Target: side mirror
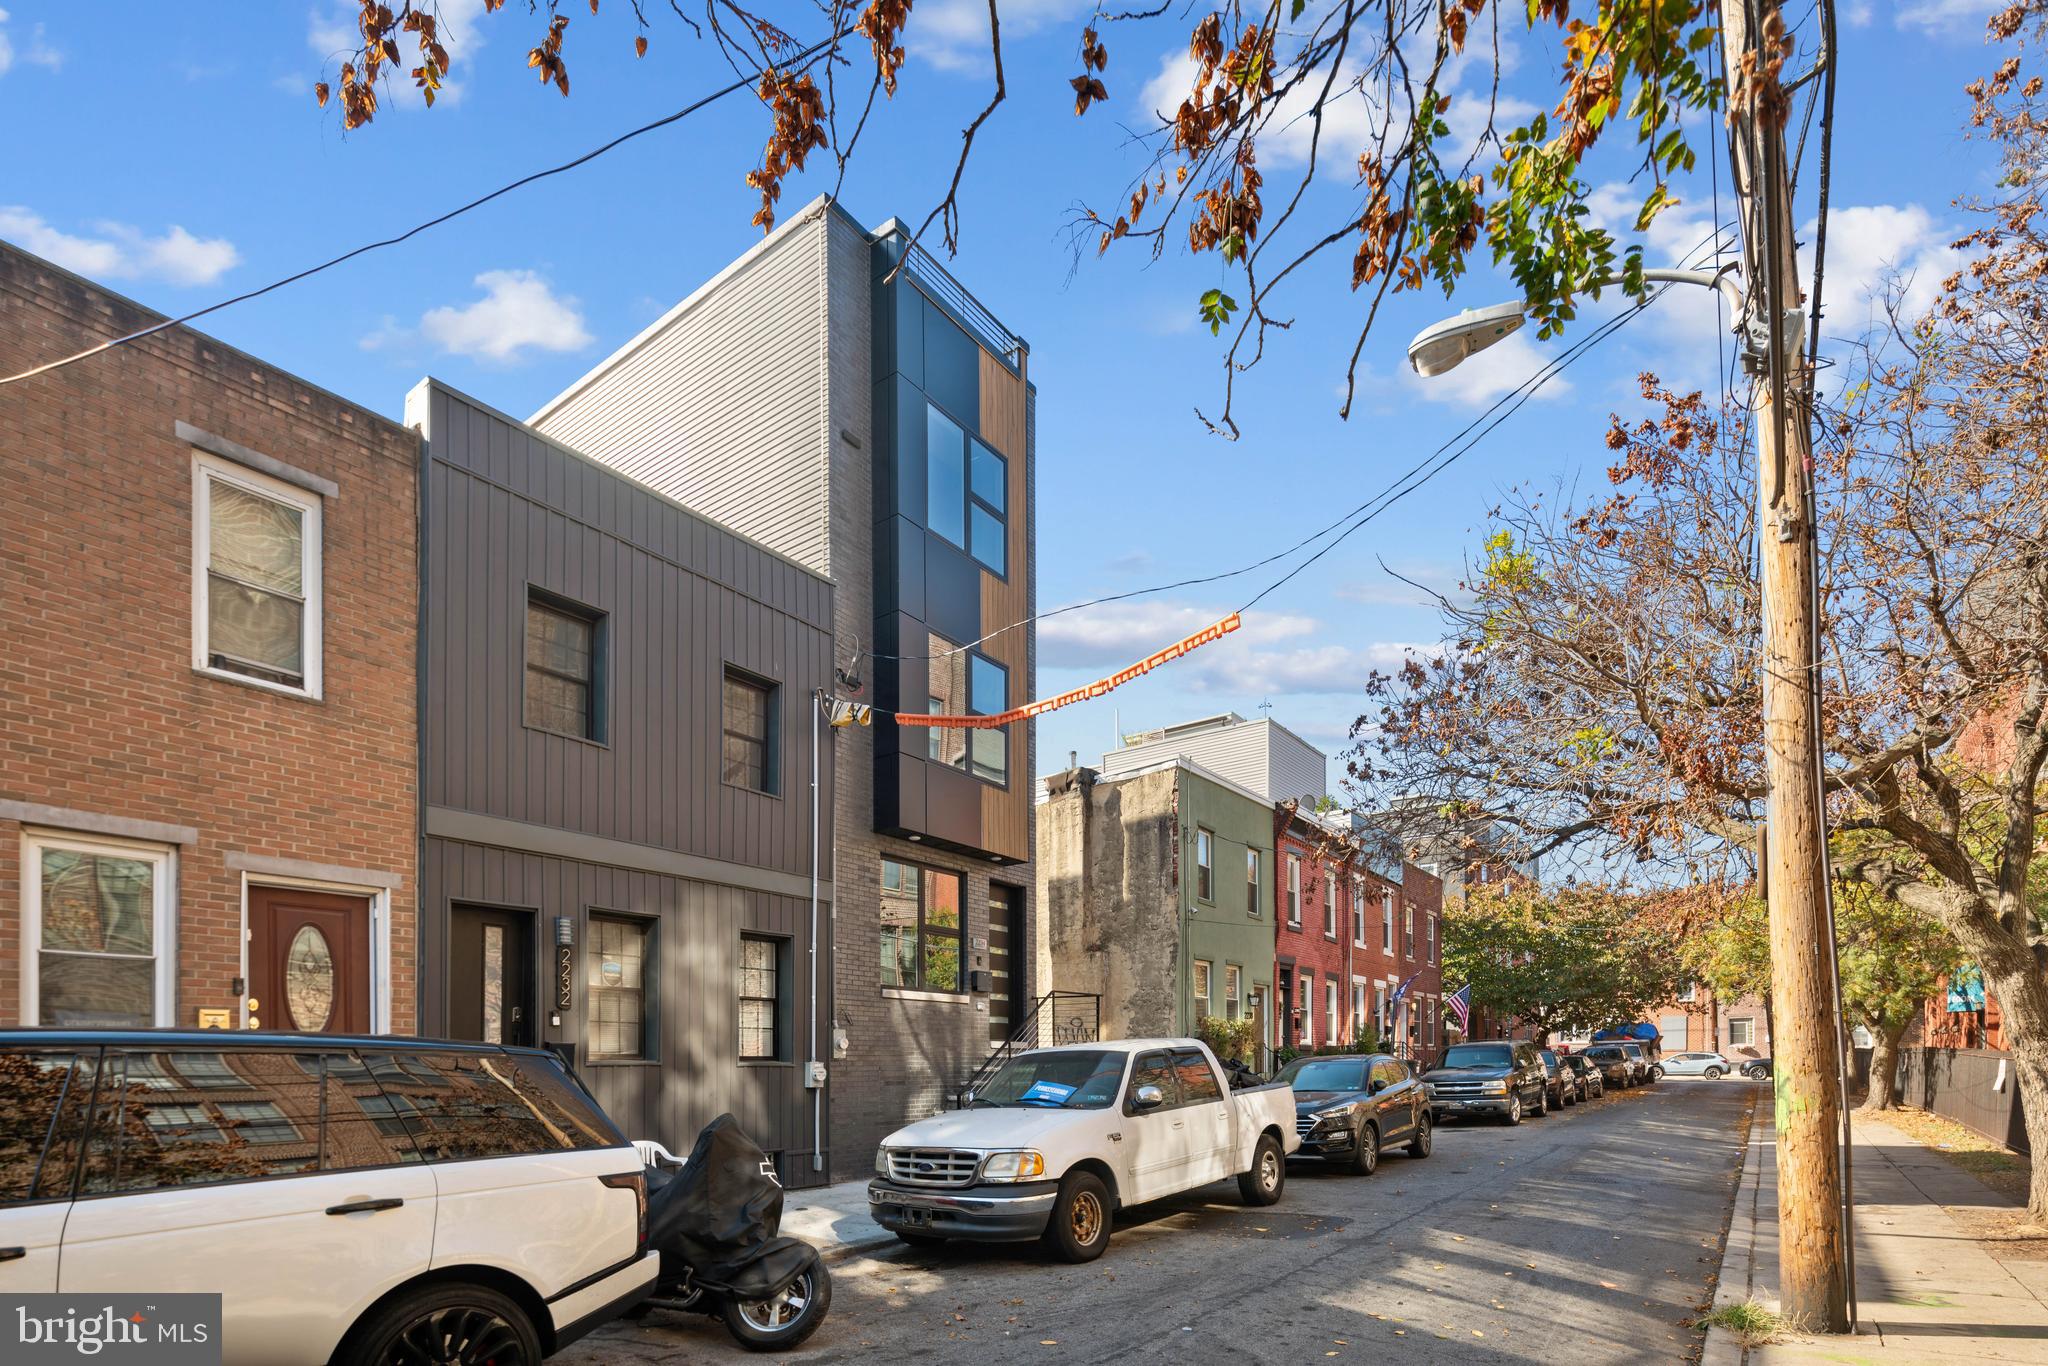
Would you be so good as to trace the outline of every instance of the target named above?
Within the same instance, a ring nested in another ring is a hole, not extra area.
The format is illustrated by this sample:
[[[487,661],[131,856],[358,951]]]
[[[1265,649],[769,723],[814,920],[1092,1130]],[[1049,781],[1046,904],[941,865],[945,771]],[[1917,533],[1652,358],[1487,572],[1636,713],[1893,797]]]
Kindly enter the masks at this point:
[[[1164,1103],[1164,1093],[1158,1085],[1146,1084],[1137,1087],[1133,1095],[1133,1108],[1140,1112],[1158,1108]]]
[[[1387,1089],[1387,1082],[1380,1078],[1372,1078],[1368,1084],[1368,1095],[1376,1095]]]
[[[972,1105],[975,1099],[975,1092],[971,1089],[967,1089],[962,1092],[960,1096],[960,1104],[964,1107],[968,1107]]]

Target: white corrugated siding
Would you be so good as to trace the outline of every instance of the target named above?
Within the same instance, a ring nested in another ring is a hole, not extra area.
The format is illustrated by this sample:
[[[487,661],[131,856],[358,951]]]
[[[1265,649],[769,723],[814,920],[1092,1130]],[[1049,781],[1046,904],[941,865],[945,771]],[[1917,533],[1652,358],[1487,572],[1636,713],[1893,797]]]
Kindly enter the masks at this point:
[[[811,213],[782,229],[537,413],[530,424],[549,436],[822,573],[832,574],[828,517],[826,396],[820,373],[826,345],[825,237],[828,214]]]
[[[1156,740],[1120,748],[1103,755],[1101,771],[1105,777],[1114,777],[1183,756],[1274,803],[1300,797],[1317,798],[1327,793],[1326,760],[1322,753],[1268,720],[1261,720],[1166,735]]]

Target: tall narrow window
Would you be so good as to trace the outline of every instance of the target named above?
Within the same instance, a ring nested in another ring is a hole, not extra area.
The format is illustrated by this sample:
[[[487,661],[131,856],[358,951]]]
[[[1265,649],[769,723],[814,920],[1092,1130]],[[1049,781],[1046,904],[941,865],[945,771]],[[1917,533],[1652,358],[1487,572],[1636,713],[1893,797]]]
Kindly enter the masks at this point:
[[[599,691],[602,615],[534,589],[528,589],[524,718],[526,726],[568,736],[599,741],[603,740]]]
[[[1315,981],[1313,974],[1304,972],[1300,979],[1298,1011],[1301,1023],[1302,1042],[1305,1047],[1312,1047],[1315,1042],[1315,1012],[1316,1008]]]
[[[742,937],[739,1010],[739,1057],[746,1061],[785,1060],[781,1027],[783,978],[781,958],[783,941],[752,936]]]
[[[1415,927],[1414,923],[1415,909],[1413,903],[1405,903],[1404,910],[1403,940],[1404,956],[1412,961],[1416,955]]]
[[[1437,939],[1438,917],[1437,912],[1431,911],[1426,913],[1427,939],[1427,962],[1434,965],[1437,961]]]
[[[1350,888],[1352,919],[1352,933],[1354,946],[1360,948],[1366,947],[1366,922],[1364,888],[1362,880],[1353,877]]]
[[[1233,1020],[1239,1019],[1241,1012],[1241,968],[1234,964],[1226,964],[1224,972],[1224,986],[1226,1018]]]
[[[586,988],[588,1049],[593,1059],[651,1059],[649,1030],[648,973],[652,933],[651,923],[642,919],[592,914],[589,920],[588,967]]]
[[[1290,927],[1298,928],[1301,924],[1301,866],[1299,856],[1289,853],[1287,861],[1287,917]]]
[[[225,461],[200,454],[195,464],[195,665],[205,671],[229,675],[284,691],[319,697],[321,639],[320,582],[321,501],[319,496]]]
[[[958,874],[885,859],[881,862],[881,982],[882,986],[948,992],[961,991],[961,935],[962,881]]]
[[[934,532],[964,549],[967,543],[966,516],[967,492],[964,435],[960,427],[934,406],[927,405],[927,525]]]
[[[1366,1022],[1366,996],[1367,984],[1364,979],[1353,977],[1352,982],[1352,1026],[1354,1042],[1363,1040]]]
[[[1338,910],[1336,902],[1336,882],[1333,874],[1326,871],[1323,887],[1324,910],[1323,908],[1324,933],[1327,938],[1336,939],[1338,931]]]
[[[942,715],[962,715],[970,709],[968,670],[970,653],[935,633],[928,634],[927,662],[929,705],[931,713]],[[932,761],[963,769],[967,767],[968,731],[956,727],[928,727],[928,756]]]
[[[1211,997],[1211,963],[1206,960],[1194,960],[1192,967],[1192,992],[1197,1021],[1212,1014]]]
[[[1213,900],[1214,842],[1214,834],[1207,829],[1198,827],[1196,834],[1196,889],[1198,898],[1205,902]]]
[[[1246,887],[1248,916],[1259,919],[1262,909],[1262,900],[1260,894],[1260,854],[1256,848],[1248,848],[1246,852]]]
[[[724,672],[722,778],[726,783],[770,794],[777,792],[778,767],[776,713],[777,687],[771,683],[728,666]]]
[[[77,1028],[145,1027],[173,1024],[175,969],[168,949],[175,901],[170,885],[171,855],[165,848],[37,835],[24,840],[26,857],[22,881],[27,951],[23,956],[23,1019],[30,1024]]]
[[[988,716],[998,715],[1009,709],[1008,669],[997,661],[979,654],[969,654],[968,659],[969,708],[973,714]],[[968,732],[970,766],[976,777],[1006,786],[1009,742],[1009,729],[1003,728],[978,728]]]
[[[971,496],[968,510],[971,553],[984,567],[1001,576],[1007,576],[1007,537],[1005,516],[1007,465],[1005,459],[977,440],[971,440]]]
[[[1325,1018],[1327,1041],[1334,1043],[1339,1041],[1339,985],[1335,977],[1325,981]]]
[[[1394,950],[1393,940],[1394,932],[1394,908],[1392,891],[1388,889],[1382,892],[1381,908],[1382,912],[1382,951],[1390,956]]]

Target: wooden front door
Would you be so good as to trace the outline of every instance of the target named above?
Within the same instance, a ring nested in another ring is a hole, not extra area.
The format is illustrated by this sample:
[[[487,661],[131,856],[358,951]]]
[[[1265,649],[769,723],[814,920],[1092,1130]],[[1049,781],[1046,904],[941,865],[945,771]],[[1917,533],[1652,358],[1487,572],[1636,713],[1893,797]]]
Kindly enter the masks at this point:
[[[282,887],[250,886],[248,896],[250,986],[246,1002],[248,1027],[323,1033],[369,1033],[371,1026],[370,903],[368,898]]]
[[[1022,924],[1022,899],[1017,889],[991,882],[988,929],[989,961],[992,983],[989,1005],[990,1042],[997,1044],[1005,1042],[1022,1022],[1024,1006],[1024,966],[1027,956]]]
[[[458,1039],[527,1046],[535,1043],[534,975],[532,969],[533,914],[529,911],[457,904],[451,908],[447,990],[449,1036]]]

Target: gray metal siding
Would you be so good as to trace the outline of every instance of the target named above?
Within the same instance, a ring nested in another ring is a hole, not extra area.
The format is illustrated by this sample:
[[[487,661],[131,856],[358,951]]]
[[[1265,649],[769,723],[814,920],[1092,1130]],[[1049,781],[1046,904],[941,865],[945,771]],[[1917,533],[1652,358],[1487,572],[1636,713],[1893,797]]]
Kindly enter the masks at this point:
[[[592,908],[655,917],[654,1037],[658,1064],[591,1062],[582,1057],[584,982],[580,956],[573,1005],[561,1030],[546,1035],[576,1041],[578,1071],[611,1117],[633,1138],[655,1138],[675,1152],[685,1152],[705,1123],[729,1110],[758,1145],[783,1155],[783,1180],[795,1186],[819,1184],[823,1175],[810,1169],[813,1135],[810,1095],[801,1084],[800,1065],[810,1026],[804,946],[808,939],[809,909],[805,900],[430,837],[426,842],[421,881],[427,903],[441,908],[453,901],[538,910],[542,959],[540,1009],[544,1021],[553,1007],[553,917],[574,917],[578,949],[588,942],[588,916]],[[740,936],[750,932],[790,938],[791,1064],[738,1064],[737,984]]]
[[[827,248],[833,215],[820,211],[789,223],[534,416],[532,427],[819,571],[833,573],[827,479]]]
[[[1182,756],[1272,802],[1327,795],[1326,756],[1270,721],[1262,720],[1170,735],[1157,740],[1113,750],[1103,756],[1101,773],[1110,778]]]
[[[424,783],[429,803],[782,871],[809,871],[808,696],[829,678],[831,589],[823,580],[436,385],[430,405],[428,685]],[[604,613],[606,730],[601,745],[528,728],[523,723],[525,609],[529,584]],[[779,683],[778,796],[750,793],[720,782],[722,678],[727,662]]]

